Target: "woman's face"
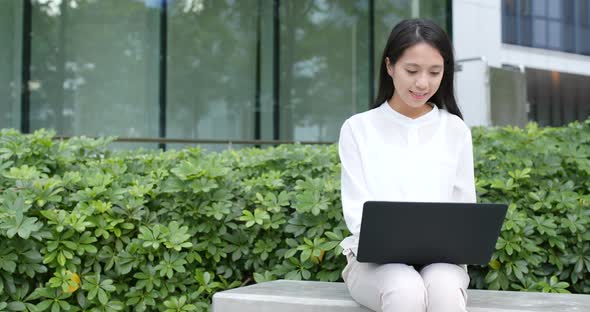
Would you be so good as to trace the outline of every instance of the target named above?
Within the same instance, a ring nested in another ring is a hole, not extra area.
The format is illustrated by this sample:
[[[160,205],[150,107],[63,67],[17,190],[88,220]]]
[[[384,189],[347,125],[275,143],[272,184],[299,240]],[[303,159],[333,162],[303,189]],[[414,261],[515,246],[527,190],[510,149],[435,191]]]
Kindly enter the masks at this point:
[[[386,61],[388,73],[392,78],[395,89],[393,100],[391,104],[401,109],[409,110],[424,108],[425,103],[435,94],[439,87],[443,76],[444,64],[444,60],[438,50],[426,43],[422,42],[414,45],[406,49],[394,65],[387,57]]]

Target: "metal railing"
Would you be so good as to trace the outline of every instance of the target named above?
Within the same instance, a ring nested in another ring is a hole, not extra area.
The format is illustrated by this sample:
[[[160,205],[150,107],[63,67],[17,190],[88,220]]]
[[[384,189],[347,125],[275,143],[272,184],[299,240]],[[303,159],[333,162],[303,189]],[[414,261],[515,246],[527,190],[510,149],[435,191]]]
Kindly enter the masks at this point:
[[[144,138],[146,137],[139,138],[117,137],[112,142],[141,143],[175,144],[206,144],[235,145],[268,145],[291,144],[320,145],[325,145],[334,144],[334,141],[301,141],[279,140],[240,140],[206,139],[190,139],[168,138]],[[55,136],[54,140],[66,140],[75,137],[80,137],[78,136]],[[85,137],[95,139],[99,137],[90,137],[86,136]]]

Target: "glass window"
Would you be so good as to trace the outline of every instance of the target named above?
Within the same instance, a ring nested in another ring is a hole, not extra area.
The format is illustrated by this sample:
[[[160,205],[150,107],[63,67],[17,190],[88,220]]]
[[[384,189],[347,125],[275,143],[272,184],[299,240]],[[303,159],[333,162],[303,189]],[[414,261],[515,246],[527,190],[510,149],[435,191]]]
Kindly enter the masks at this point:
[[[533,46],[536,47],[540,47],[542,48],[547,46],[547,21],[544,19],[538,19],[538,18],[533,20]]]
[[[590,94],[585,86],[590,85],[590,77],[566,73],[529,68],[526,69],[527,85],[527,96],[528,100],[531,105],[531,119],[538,122],[541,126],[560,126],[565,124],[574,120],[586,120],[590,115]]]
[[[502,5],[504,14],[506,16],[516,16],[517,3],[515,3],[519,0],[505,0],[507,1],[503,1]]]
[[[575,0],[574,4],[573,5],[574,15],[572,19],[572,23],[575,19],[581,26],[589,24],[588,17],[588,8],[590,5],[590,1],[584,0]]]
[[[32,8],[24,13],[22,1],[0,1],[0,39],[3,43],[0,53],[0,94],[10,96],[0,104],[0,120],[2,126],[21,127],[20,120],[26,120],[31,131],[42,128],[54,129],[59,136],[117,136],[127,138],[150,138],[165,134],[167,138],[224,140],[274,139],[304,141],[336,141],[343,121],[353,114],[367,110],[372,103],[375,68],[379,65],[383,46],[393,25],[406,18],[427,17],[446,27],[449,21],[448,8],[451,0],[243,0],[29,0]],[[29,107],[21,119],[21,79],[23,73],[31,73],[27,85]],[[23,18],[31,21],[31,36],[23,36]],[[156,148],[157,144],[119,144],[119,146]],[[30,58],[23,58],[22,47],[30,43]],[[22,38],[31,38],[30,42],[22,42]]]
[[[563,26],[562,22],[550,21],[548,23],[548,44],[549,48],[558,49],[562,48],[563,47],[561,39],[562,39]]]
[[[308,1],[293,0],[280,2],[280,125],[280,135],[282,139],[292,140],[337,141],[342,122],[361,108],[365,111],[368,107],[368,59],[368,1],[312,0]]]
[[[532,119],[537,122],[542,126],[551,126],[551,87],[549,77],[546,71],[527,68],[526,70],[527,80],[527,94],[528,100],[531,105],[531,111],[533,114]]]
[[[578,0],[579,2],[580,10],[580,21],[582,25],[585,25],[590,26],[590,0]]]
[[[562,49],[567,52],[573,53],[577,53],[575,45],[576,42],[575,33],[579,28],[575,28],[571,23],[564,23],[566,24],[562,24],[563,30],[561,34],[563,37],[562,45]]]
[[[576,2],[578,0],[563,0],[562,3],[562,14],[561,19],[563,19],[565,23],[573,24],[575,23],[576,7],[575,8]]]
[[[520,18],[520,25],[519,23],[520,29],[520,41],[517,43],[528,46],[532,46],[533,42],[533,26],[532,21],[534,18],[530,16],[523,16],[521,17]]]
[[[531,16],[532,12],[532,1],[538,1],[536,0],[514,0],[519,3],[518,4],[520,7],[519,11],[519,15],[526,16]]]
[[[514,43],[512,44],[518,43],[516,35],[517,35],[516,26],[516,18],[513,16],[505,16],[503,17],[502,28],[502,38],[504,43]]]
[[[562,1],[548,1],[548,16],[551,18],[559,19],[563,18],[563,13],[562,9],[564,5],[564,0],[560,0]]]
[[[547,15],[547,0],[534,0],[536,1],[531,1],[532,9],[532,14],[533,16],[542,17],[546,17]],[[555,1],[549,1],[552,2],[557,2]]]
[[[257,48],[257,25],[261,1],[221,1],[187,2],[175,1],[170,3],[167,11],[168,19],[166,133],[171,138],[210,139],[254,139],[256,101],[255,97],[257,88]],[[272,64],[272,57],[260,60]]]
[[[578,31],[578,38],[577,42],[579,49],[578,51],[583,54],[590,55],[590,40],[587,39],[590,38],[590,27],[588,26],[586,27],[581,27]]]
[[[375,14],[374,35],[374,67],[375,87],[377,89],[379,68],[383,50],[393,26],[404,19],[412,17],[424,17],[432,20],[447,31],[447,20],[448,16],[447,1],[425,0],[375,0],[375,6],[374,10]],[[419,8],[418,12],[412,11],[416,6]],[[418,5],[413,5],[413,3],[418,3]],[[377,90],[373,91],[376,95]]]
[[[372,93],[377,94],[379,69],[383,51],[385,45],[393,26],[406,18],[411,17],[411,0],[404,0],[400,1],[390,0],[375,0],[374,16],[374,68],[374,81],[375,89]],[[441,26],[446,24],[437,20]]]
[[[22,1],[0,1],[0,41],[2,44],[0,47],[0,95],[2,95],[2,100],[0,100],[0,128],[11,128],[20,129],[21,109],[20,103],[21,99],[22,46],[22,34],[23,14]]]
[[[576,89],[576,85],[578,81],[577,76],[573,75],[564,74],[562,80],[559,102],[563,103],[562,104],[563,118],[563,125],[577,120],[578,116],[578,109],[581,104],[579,101],[588,96],[590,93],[584,95]]]
[[[111,0],[93,1],[33,1],[32,16],[31,97],[31,129],[52,128],[60,135],[86,135],[95,136],[116,135],[122,137],[158,137],[159,28],[160,8],[151,6],[149,2]]]
[[[444,29],[448,31],[447,27],[447,23],[450,11],[448,10],[449,8],[447,1],[420,0],[412,0],[412,2],[418,2],[420,10],[418,13],[418,17],[422,17],[430,19],[434,21]],[[453,33],[449,33],[450,38]],[[390,28],[393,26],[391,24]]]
[[[503,0],[502,29],[502,39],[503,43],[509,43],[574,53],[589,55],[586,46],[590,40],[585,31],[590,25],[589,17],[590,13],[590,0],[565,0],[559,1],[537,0]],[[517,16],[511,18],[512,6],[516,6]]]

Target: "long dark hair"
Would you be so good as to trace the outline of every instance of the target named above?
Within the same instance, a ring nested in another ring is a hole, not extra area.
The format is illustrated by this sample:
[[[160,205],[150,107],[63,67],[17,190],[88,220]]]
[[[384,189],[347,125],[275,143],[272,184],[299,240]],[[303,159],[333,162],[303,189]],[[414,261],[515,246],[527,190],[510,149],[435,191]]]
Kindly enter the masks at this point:
[[[408,19],[397,24],[392,30],[390,34],[384,50],[379,71],[379,81],[378,92],[372,108],[378,107],[384,102],[392,97],[395,91],[392,79],[388,74],[385,59],[388,58],[393,66],[406,49],[416,44],[424,42],[437,49],[443,58],[444,62],[444,70],[442,79],[438,91],[428,100],[436,104],[438,108],[444,108],[450,113],[456,115],[462,119],[462,115],[457,105],[454,95],[454,57],[452,44],[445,31],[433,22],[425,19]]]

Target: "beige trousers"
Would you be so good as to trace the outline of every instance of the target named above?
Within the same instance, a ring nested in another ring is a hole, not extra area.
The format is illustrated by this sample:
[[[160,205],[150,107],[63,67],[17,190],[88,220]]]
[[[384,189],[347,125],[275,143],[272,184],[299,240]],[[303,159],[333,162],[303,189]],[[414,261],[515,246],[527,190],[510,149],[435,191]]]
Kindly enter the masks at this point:
[[[412,266],[404,264],[389,264],[381,265],[369,263],[358,263],[353,253],[347,254],[348,264],[342,272],[342,276],[353,299],[362,305],[375,311],[386,312],[466,312],[467,292],[469,277],[465,268],[454,264],[438,263],[427,265],[418,271]]]

